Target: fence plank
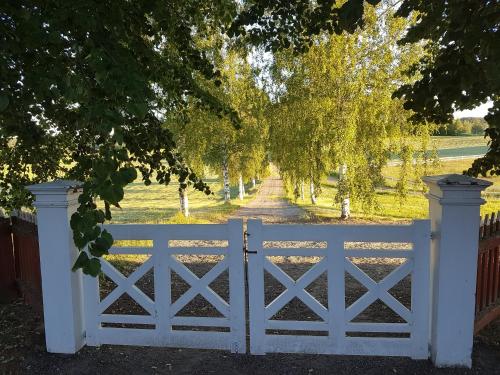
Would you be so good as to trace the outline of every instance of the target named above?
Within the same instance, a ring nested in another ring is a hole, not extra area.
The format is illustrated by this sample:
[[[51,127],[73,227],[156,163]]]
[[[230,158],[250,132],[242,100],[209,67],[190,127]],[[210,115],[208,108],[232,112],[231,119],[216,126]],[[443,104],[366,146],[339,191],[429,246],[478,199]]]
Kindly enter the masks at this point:
[[[37,226],[34,222],[32,215],[24,215],[23,218],[16,216],[12,217],[12,232],[14,248],[14,255],[16,263],[16,271],[18,284],[26,302],[41,311],[42,305],[41,278],[39,248],[37,230]]]
[[[13,244],[12,240],[10,219],[6,218],[0,217],[0,302],[7,302],[18,295],[18,290],[16,284],[15,262]]]

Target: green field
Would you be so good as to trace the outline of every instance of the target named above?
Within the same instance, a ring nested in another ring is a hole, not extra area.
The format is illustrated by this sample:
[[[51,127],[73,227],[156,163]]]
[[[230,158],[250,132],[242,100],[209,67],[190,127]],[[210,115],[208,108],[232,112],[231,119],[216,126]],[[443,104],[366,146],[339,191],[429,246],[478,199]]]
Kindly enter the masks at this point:
[[[447,149],[460,148],[482,146],[486,146],[488,141],[484,136],[433,136],[430,143],[438,149]]]
[[[436,175],[452,173],[462,174],[466,170],[470,168],[474,159],[470,159],[452,160],[440,161],[438,166],[431,168],[430,173]],[[389,187],[394,187],[395,183],[400,171],[400,166],[387,166],[383,168],[382,174],[386,179],[386,185]],[[486,190],[486,193],[500,192],[500,176],[491,176],[487,177],[479,177],[490,181],[494,184]]]
[[[178,182],[172,182],[167,186],[156,184],[145,186],[140,179],[125,188],[125,198],[120,204],[122,208],[112,208],[113,223],[203,223],[223,221],[234,211],[254,197],[257,189],[251,189],[247,186],[247,194],[244,200],[238,200],[237,195],[237,187],[231,187],[231,195],[232,199],[230,204],[224,203],[221,184],[215,177],[205,179],[214,193],[210,196],[190,188],[188,192],[190,218],[184,218],[179,211]]]
[[[400,166],[388,166],[383,169],[382,175],[386,178],[386,185],[377,191],[376,196],[378,206],[371,210],[365,210],[353,200],[351,204],[351,212],[353,220],[374,221],[396,221],[426,218],[428,213],[428,202],[423,193],[421,186],[413,185],[414,189],[402,202],[393,189],[400,170]],[[318,199],[317,205],[311,205],[309,195],[303,201],[299,199],[296,203],[318,218],[326,218],[331,219],[340,217],[340,205],[334,202],[336,191],[336,182],[324,180],[321,186],[322,192]],[[483,178],[494,183],[483,195],[487,202],[481,208],[481,215],[500,210],[500,176]],[[464,170],[468,169],[474,159],[463,159],[450,161],[441,161],[438,166],[432,169],[429,174],[435,175],[453,173],[462,174]]]

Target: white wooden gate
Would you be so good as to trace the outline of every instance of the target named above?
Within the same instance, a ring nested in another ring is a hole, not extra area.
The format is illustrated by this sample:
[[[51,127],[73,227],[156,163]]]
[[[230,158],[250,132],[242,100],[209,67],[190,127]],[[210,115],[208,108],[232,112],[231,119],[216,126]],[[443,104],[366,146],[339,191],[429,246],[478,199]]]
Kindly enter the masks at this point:
[[[249,220],[247,229],[249,258],[248,265],[249,285],[250,351],[254,354],[273,352],[407,356],[415,358],[429,358],[429,280],[430,224],[429,220],[415,221],[410,225],[262,225],[261,220]],[[401,258],[403,262],[378,283],[352,262],[352,258]],[[268,258],[272,256],[291,256],[318,257],[322,259],[295,281]],[[357,323],[352,320],[379,299],[403,319],[405,323]],[[298,298],[322,320],[318,321],[288,320],[273,320],[273,316],[293,298]],[[390,289],[409,274],[411,275],[411,308],[407,308],[389,293]],[[327,277],[327,308],[306,291],[307,286],[326,271]],[[350,306],[346,306],[345,274],[349,274],[365,287],[367,292]],[[271,302],[265,305],[264,271],[280,282],[286,289]],[[402,243],[410,245],[402,249],[383,249],[345,248],[347,242],[382,243]],[[284,242],[284,247],[277,247],[272,241],[309,241],[327,243],[323,248],[292,248]],[[303,331],[305,334],[286,334],[287,331]],[[282,330],[285,334],[272,334],[265,331],[278,332]],[[311,336],[311,332],[322,333]]]
[[[109,254],[150,254],[149,258],[132,273],[127,278],[106,260],[101,261],[103,273],[116,284],[116,288],[101,301],[99,278],[84,277],[84,286],[86,338],[87,345],[113,344],[126,345],[142,345],[218,349],[226,349],[238,353],[246,353],[244,264],[243,253],[242,220],[231,220],[226,224],[204,225],[108,225],[104,227],[119,241],[151,241],[153,246],[113,247]],[[222,260],[200,278],[175,257],[177,254],[196,255],[216,255],[223,256]],[[199,316],[193,317],[177,316],[180,310],[199,294],[219,311],[222,317]],[[120,314],[105,313],[106,309],[125,292],[148,313],[144,315]],[[229,302],[224,299],[210,288],[210,283],[226,270],[229,274]],[[176,300],[172,301],[171,278],[172,270],[191,287]],[[134,285],[151,269],[154,274],[154,298],[150,297]],[[225,241],[224,245],[210,246],[201,246],[200,241]],[[182,248],[172,241],[199,241]],[[108,324],[133,326],[131,328],[109,327]],[[219,331],[198,331],[202,327]],[[182,331],[175,328],[182,327]]]

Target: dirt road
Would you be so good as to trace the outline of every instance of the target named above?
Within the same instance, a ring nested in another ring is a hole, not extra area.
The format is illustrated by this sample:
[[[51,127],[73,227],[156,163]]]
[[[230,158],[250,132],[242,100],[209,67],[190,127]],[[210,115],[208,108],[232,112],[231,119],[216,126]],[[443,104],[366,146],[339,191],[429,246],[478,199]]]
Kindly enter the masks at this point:
[[[241,218],[245,219],[254,218],[262,219],[265,222],[269,223],[298,222],[302,221],[305,215],[305,211],[298,207],[289,203],[284,197],[284,187],[283,182],[279,176],[274,175],[264,180],[256,197],[247,205],[239,209],[231,218]]]

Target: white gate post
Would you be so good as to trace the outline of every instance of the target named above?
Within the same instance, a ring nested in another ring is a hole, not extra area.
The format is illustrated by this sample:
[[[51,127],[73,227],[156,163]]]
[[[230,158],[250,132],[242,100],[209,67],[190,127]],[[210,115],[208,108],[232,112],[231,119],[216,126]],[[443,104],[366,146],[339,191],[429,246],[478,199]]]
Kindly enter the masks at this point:
[[[492,183],[462,175],[452,174],[446,175],[424,177],[423,181],[429,186],[428,200],[433,238],[431,245],[431,320],[430,350],[433,362],[437,367],[456,366],[472,367],[471,355],[472,351],[475,302],[475,295],[480,207],[485,202],[481,197],[481,192]]]
[[[42,282],[45,335],[47,351],[54,353],[75,353],[85,344],[84,331],[82,276],[81,269],[75,272],[71,269],[78,255],[78,250],[74,245],[72,233],[70,226],[70,218],[78,206],[77,200],[81,192],[81,182],[57,180],[52,182],[33,185],[26,187],[37,197],[34,205],[37,209],[38,233]]]

